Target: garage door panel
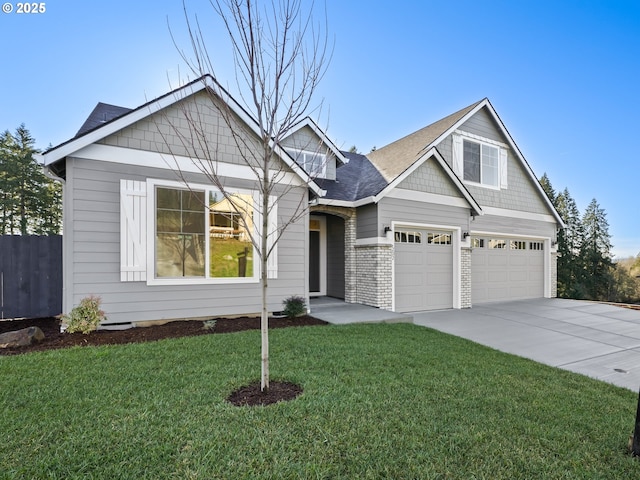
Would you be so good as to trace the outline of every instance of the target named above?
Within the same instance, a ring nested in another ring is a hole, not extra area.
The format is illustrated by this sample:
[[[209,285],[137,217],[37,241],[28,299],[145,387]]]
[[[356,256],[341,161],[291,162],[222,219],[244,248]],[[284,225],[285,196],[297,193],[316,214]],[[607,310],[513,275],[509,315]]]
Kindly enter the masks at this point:
[[[539,240],[510,239],[509,238],[493,239],[486,237],[482,241],[475,236],[472,240],[474,247],[472,251],[472,304],[487,302],[529,298],[538,298],[544,296],[544,257],[545,253],[543,249],[531,249],[531,242],[540,245]],[[487,248],[491,245],[501,245],[506,245],[506,248]]]
[[[453,308],[453,251],[451,243],[429,243],[434,237],[436,242],[442,242],[444,232],[429,236],[430,231],[425,229],[398,229],[395,234],[394,257],[395,311],[405,312],[447,308]],[[409,238],[413,238],[415,243],[405,243]]]

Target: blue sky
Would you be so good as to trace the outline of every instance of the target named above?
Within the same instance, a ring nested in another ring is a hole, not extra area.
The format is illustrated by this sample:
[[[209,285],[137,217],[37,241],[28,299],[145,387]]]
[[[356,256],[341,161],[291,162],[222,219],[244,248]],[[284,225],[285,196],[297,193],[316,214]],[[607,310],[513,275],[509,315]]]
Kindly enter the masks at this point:
[[[595,1],[464,1],[437,0],[423,1],[327,0],[328,27],[335,44],[332,62],[317,95],[323,102],[322,124],[340,148],[356,145],[362,153],[384,145],[487,96],[538,177],[546,172],[556,190],[568,188],[582,213],[593,197],[607,213],[615,255],[622,257],[640,253],[640,235],[637,194],[639,164],[634,139],[638,137],[640,102],[640,2],[611,0]],[[168,91],[186,72],[169,36],[168,20],[181,46],[187,47],[181,1],[170,0],[138,1],[122,0],[46,1],[44,14],[16,14],[17,2],[11,2],[13,13],[0,13],[0,43],[4,52],[0,80],[0,129],[12,131],[24,122],[42,149],[72,137],[98,101],[132,108]],[[189,0],[188,7],[212,27],[207,32],[218,77],[224,85],[233,82],[232,61],[225,36],[204,0]]]

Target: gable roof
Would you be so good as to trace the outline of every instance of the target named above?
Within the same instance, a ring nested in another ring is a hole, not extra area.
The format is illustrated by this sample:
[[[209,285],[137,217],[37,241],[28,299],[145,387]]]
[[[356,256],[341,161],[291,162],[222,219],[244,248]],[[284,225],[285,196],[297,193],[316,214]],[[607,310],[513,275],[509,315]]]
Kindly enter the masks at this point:
[[[258,123],[212,76],[207,74],[136,108],[131,110],[106,104],[102,107],[98,104],[77,135],[69,140],[47,150],[40,155],[42,161],[47,167],[63,159],[69,155],[133,124],[200,91],[205,90],[212,92],[224,102],[255,134],[259,136],[259,130]],[[318,196],[325,193],[314,183],[309,175],[278,145],[274,145],[274,150],[279,156]],[[96,122],[101,114],[114,115],[109,120]],[[97,117],[93,114],[98,110]]]
[[[313,119],[309,117],[306,117],[292,126],[289,133],[285,139],[290,137],[298,131],[305,127],[310,128],[330,150],[342,164],[346,164],[349,162],[349,158],[344,155],[344,152],[340,151],[333,142],[328,137],[322,129],[317,125]]]
[[[486,108],[518,160],[520,161],[533,184],[559,225],[564,226],[564,222],[544,191],[533,171],[490,102],[488,98],[484,99],[458,111],[430,125],[388,145],[370,153],[368,157],[389,183],[397,185],[396,178],[406,178],[407,172],[413,171],[412,166],[423,157],[423,153],[436,146],[445,138],[456,130],[481,109]],[[465,186],[460,182],[461,186],[468,192]],[[452,170],[450,174],[457,178]]]
[[[369,153],[368,157],[379,170],[388,182],[392,182],[408,168],[421,157],[422,153],[454,125],[459,124],[461,119],[466,118],[469,112],[473,111],[485,100],[475,103],[423,128],[387,145]]]

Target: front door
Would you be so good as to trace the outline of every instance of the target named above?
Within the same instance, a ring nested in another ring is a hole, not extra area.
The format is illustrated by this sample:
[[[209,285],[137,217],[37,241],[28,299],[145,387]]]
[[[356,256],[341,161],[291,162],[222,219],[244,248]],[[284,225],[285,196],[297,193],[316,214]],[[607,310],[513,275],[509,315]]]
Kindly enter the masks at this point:
[[[322,296],[326,295],[326,218],[319,216],[310,216],[309,227],[309,295]]]

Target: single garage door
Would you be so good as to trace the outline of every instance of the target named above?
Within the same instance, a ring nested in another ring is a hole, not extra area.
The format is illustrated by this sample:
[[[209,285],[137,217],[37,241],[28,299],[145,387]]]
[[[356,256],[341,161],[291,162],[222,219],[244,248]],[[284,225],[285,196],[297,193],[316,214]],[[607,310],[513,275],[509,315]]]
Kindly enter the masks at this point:
[[[472,305],[487,302],[534,298],[544,297],[544,243],[538,240],[478,237],[472,237]]]
[[[414,229],[397,229],[395,233],[394,273],[395,279],[395,310],[399,312],[405,312],[452,308],[453,304],[453,259],[452,236],[451,232],[443,232]]]

